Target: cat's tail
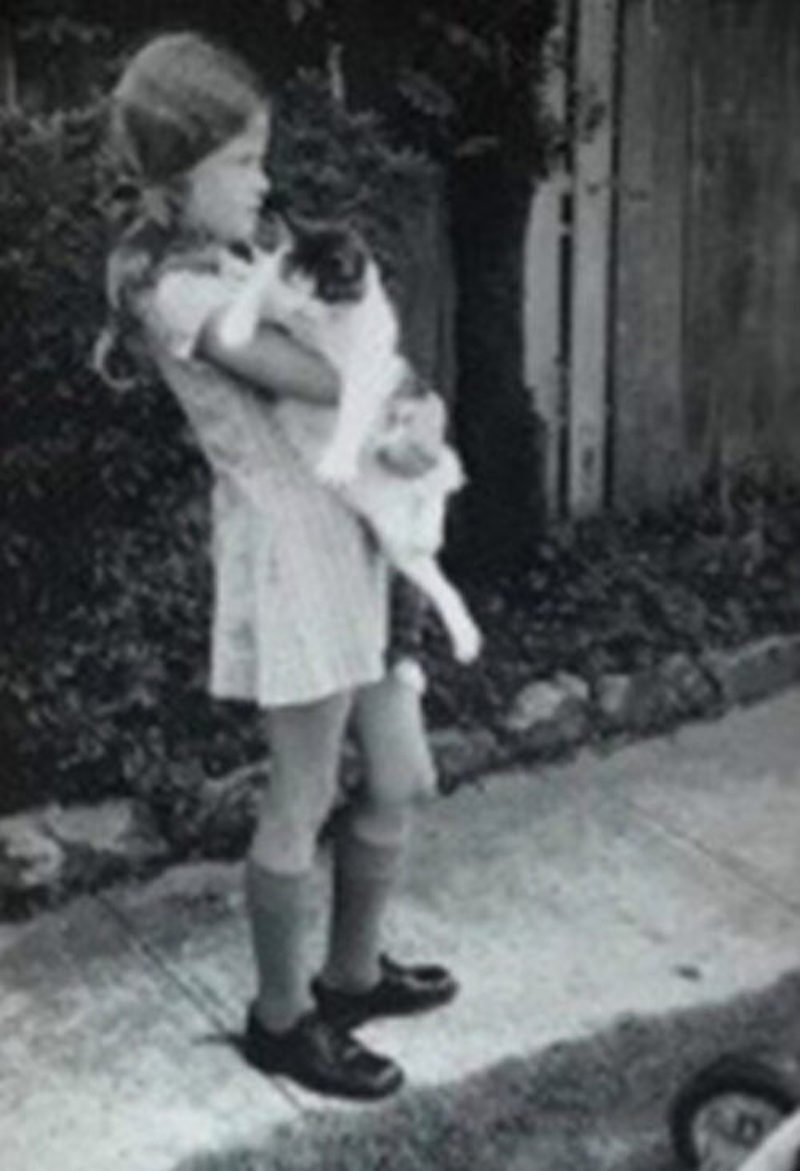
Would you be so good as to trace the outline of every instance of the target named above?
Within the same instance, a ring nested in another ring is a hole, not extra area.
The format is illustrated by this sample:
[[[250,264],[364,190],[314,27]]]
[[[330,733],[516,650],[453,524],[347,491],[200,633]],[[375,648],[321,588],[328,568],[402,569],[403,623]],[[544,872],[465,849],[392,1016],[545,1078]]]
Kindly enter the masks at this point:
[[[482,635],[460,594],[447,578],[435,558],[431,556],[415,556],[396,561],[395,566],[424,593],[433,604],[445,626],[457,661],[466,664],[474,661],[480,653],[483,641]]]

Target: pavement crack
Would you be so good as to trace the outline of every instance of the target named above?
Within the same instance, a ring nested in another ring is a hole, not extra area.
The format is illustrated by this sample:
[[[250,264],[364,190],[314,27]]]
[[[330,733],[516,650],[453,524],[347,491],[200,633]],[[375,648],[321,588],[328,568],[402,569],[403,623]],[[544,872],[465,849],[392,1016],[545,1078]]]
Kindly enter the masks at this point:
[[[222,1044],[229,1044],[235,1049],[239,1049],[238,1038],[233,1036],[227,1022],[219,1010],[214,997],[180,975],[176,968],[164,958],[159,949],[142,938],[131,919],[107,896],[101,892],[94,896],[96,901],[117,924],[125,935],[132,949],[157,970],[161,977],[183,997],[201,1014],[213,1031],[213,1039]],[[277,1093],[296,1110],[303,1110],[303,1103],[280,1078],[269,1077],[269,1081]]]
[[[100,891],[95,896],[96,900],[117,923],[124,932],[134,950],[149,962],[152,966],[205,1016],[209,1024],[222,1033],[227,1032],[227,1024],[220,1014],[211,996],[205,994],[189,981],[183,978],[171,963],[165,959],[159,949],[142,938],[135,925],[113,900]]]

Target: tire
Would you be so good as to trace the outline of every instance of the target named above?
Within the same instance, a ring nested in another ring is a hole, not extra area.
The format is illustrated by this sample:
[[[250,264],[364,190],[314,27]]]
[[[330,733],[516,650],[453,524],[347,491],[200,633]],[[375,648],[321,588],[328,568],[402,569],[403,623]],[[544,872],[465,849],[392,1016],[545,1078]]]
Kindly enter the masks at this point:
[[[797,1079],[776,1061],[746,1053],[732,1053],[723,1056],[695,1073],[676,1095],[669,1112],[669,1128],[674,1151],[684,1165],[693,1169],[700,1167],[702,1156],[697,1144],[697,1128],[703,1112],[717,1100],[731,1094],[751,1098],[766,1107],[774,1109],[781,1118],[789,1114],[800,1105],[800,1086]]]

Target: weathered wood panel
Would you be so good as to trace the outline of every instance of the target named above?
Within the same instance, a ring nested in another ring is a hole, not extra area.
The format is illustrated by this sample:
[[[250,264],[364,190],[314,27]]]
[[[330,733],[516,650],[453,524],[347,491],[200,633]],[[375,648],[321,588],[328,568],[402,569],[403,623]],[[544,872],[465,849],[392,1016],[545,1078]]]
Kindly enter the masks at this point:
[[[781,467],[794,476],[800,476],[800,5],[794,4],[791,8],[786,41],[786,62],[783,74],[785,93],[779,116],[784,127],[777,148],[784,153],[785,176],[782,185],[773,192],[775,204],[771,217],[774,227],[774,252],[776,260],[773,270],[775,311],[773,317],[774,339],[774,376],[779,389],[774,418],[771,427],[771,443]]]
[[[797,41],[800,31],[797,5],[783,0],[710,0],[691,9],[691,97],[692,179],[686,213],[690,243],[686,293],[685,375],[686,451],[707,472],[739,468],[744,464],[770,465],[786,457],[786,435],[800,448],[800,413],[796,399],[800,377],[800,346],[796,324],[800,295],[800,255],[797,248],[798,182],[796,139],[800,117],[797,95]]]
[[[569,229],[565,221],[565,202],[572,182],[563,157],[536,190],[526,234],[524,266],[526,275],[523,310],[525,384],[532,394],[533,406],[542,425],[541,480],[544,503],[550,517],[559,516],[563,504],[561,493],[564,476],[563,461],[564,449],[566,364],[563,278]],[[563,66],[551,68],[544,96],[550,116],[557,122],[563,122],[567,115],[567,76]],[[564,46],[566,39],[566,4],[562,4],[561,20],[553,35],[552,56],[558,60],[556,45]]]
[[[768,230],[768,246],[760,264],[764,294],[762,301],[763,333],[768,356],[766,379],[770,396],[756,398],[756,420],[759,426],[759,446],[777,465],[795,476],[800,475],[800,264],[800,5],[774,0],[769,8],[764,47],[764,73],[770,72],[769,103],[764,106],[755,134],[766,153],[760,220]]]
[[[620,58],[617,241],[615,252],[615,302],[612,374],[613,434],[613,502],[621,508],[664,501],[688,478],[683,449],[684,421],[683,415],[684,209],[688,162],[688,20],[685,0],[629,0],[625,9]]]
[[[627,509],[659,504],[725,470],[784,470],[800,478],[800,1],[791,0],[621,0],[620,53],[616,63],[606,0],[574,0],[577,14],[576,79],[579,90],[591,89],[614,113],[588,141],[575,141],[572,187],[574,203],[569,281],[554,268],[559,211],[554,187],[547,196],[538,236],[530,240],[529,272],[542,257],[555,286],[538,297],[548,308],[542,367],[550,378],[537,379],[536,392],[556,425],[558,403],[567,436],[551,462],[566,452],[566,507],[574,515],[600,507],[609,481],[611,503]],[[561,304],[560,335],[570,340],[561,369],[567,385],[557,386],[554,308]],[[547,491],[557,490],[551,471]]]
[[[607,463],[608,350],[614,112],[618,0],[594,0],[580,5],[577,22],[576,81],[579,95],[594,102],[604,113],[599,125],[589,135],[577,134],[574,146],[574,222],[572,284],[573,301],[569,359],[569,446],[568,507],[574,516],[594,511],[604,503]]]
[[[800,338],[797,323],[800,296],[800,6],[792,0],[711,0],[689,5],[677,0],[625,0],[620,115],[613,369],[613,500],[624,507],[663,503],[673,491],[699,484],[705,475],[745,467],[800,467]]]

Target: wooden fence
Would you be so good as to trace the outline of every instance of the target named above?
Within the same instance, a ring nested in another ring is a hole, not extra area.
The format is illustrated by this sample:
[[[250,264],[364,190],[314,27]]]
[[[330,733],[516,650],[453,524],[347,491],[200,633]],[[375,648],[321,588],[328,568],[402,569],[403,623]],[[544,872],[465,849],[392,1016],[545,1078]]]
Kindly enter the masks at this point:
[[[716,469],[751,463],[800,473],[800,4],[795,0],[564,0],[565,69],[553,75],[551,99],[556,113],[568,111],[570,94],[603,109],[599,127],[582,134],[580,117],[573,118],[571,146],[563,168],[540,190],[534,202],[526,251],[526,378],[546,430],[544,482],[551,513],[577,515],[611,504],[625,509],[661,503]]]

